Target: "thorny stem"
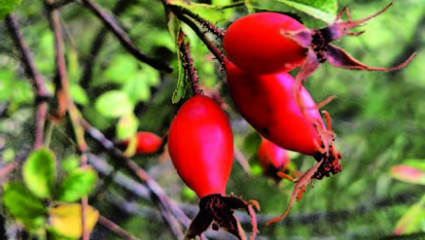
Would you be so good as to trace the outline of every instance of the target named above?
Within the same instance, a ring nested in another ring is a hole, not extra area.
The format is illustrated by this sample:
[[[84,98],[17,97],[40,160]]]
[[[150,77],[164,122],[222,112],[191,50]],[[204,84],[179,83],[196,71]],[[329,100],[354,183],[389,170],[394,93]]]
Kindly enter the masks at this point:
[[[185,8],[170,5],[170,7],[172,6],[172,8],[176,8],[176,10],[174,11],[181,11],[182,13],[187,15],[195,20],[203,26],[201,27],[203,27],[209,30],[213,35],[219,39],[221,39],[224,37],[225,31],[219,28],[207,20],[198,15],[191,11]]]
[[[104,45],[106,36],[109,30],[105,27],[101,27],[101,28],[97,33],[95,39],[91,42],[90,52],[87,58],[82,75],[80,79],[80,83],[83,88],[87,88],[91,80],[93,72],[93,68],[95,63],[95,61],[101,50]],[[119,0],[115,5],[112,12],[115,16],[119,16],[130,6],[136,1],[132,0]]]
[[[52,4],[54,4],[54,0],[45,0],[45,5],[49,15],[49,20],[54,34],[55,44],[56,59],[58,79],[56,83],[56,90],[59,102],[59,109],[58,116],[60,120],[68,110],[74,131],[74,132],[81,156],[81,167],[87,167],[87,145],[84,136],[84,129],[79,125],[78,118],[79,120],[78,111],[74,105],[70,94],[67,76],[65,57],[63,47],[63,42],[62,31],[59,17],[59,13],[56,8],[52,8]],[[89,240],[89,232],[87,228],[86,220],[88,201],[88,197],[83,197],[81,200],[81,213],[82,235],[82,240]]]
[[[166,63],[161,60],[151,57],[147,55],[137,48],[127,35],[123,29],[117,24],[113,17],[112,17],[103,9],[93,2],[89,0],[80,0],[81,3],[91,11],[94,15],[100,19],[103,23],[117,38],[123,47],[130,53],[140,61],[145,63],[153,67],[158,70],[162,70],[168,72],[172,72],[172,68]]]
[[[23,38],[19,26],[18,22],[16,18],[13,14],[6,15],[6,25],[16,47],[20,53],[21,61],[24,66],[26,75],[31,79],[36,92],[38,106],[36,116],[34,149],[37,149],[41,147],[43,143],[44,133],[44,127],[46,119],[47,111],[47,99],[49,96],[49,94],[43,79],[41,75],[36,68],[34,62],[32,54],[29,49],[27,44]]]
[[[186,35],[182,32],[180,32],[179,39],[179,47],[181,52],[183,64],[185,68],[188,73],[191,84],[192,90],[195,95],[199,95],[204,93],[203,92],[200,88],[199,82],[199,78],[197,72],[195,68],[193,59],[190,50],[190,45],[188,41],[185,41]]]
[[[114,233],[118,236],[123,239],[130,240],[140,240],[123,229],[118,225],[113,222],[107,218],[103,216],[100,215],[98,221],[100,224]]]
[[[227,60],[227,59],[223,54],[219,48],[214,44],[211,41],[205,34],[205,33],[201,31],[197,24],[193,22],[190,18],[187,17],[179,11],[174,8],[170,8],[177,17],[179,19],[190,27],[197,35],[203,42],[209,50],[216,58],[220,63],[222,66]]]

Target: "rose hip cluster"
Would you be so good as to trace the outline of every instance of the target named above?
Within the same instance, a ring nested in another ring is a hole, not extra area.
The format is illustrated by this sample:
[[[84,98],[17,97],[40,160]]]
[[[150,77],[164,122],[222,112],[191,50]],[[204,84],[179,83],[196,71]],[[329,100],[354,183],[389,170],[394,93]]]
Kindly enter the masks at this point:
[[[317,69],[320,63],[327,61],[334,66],[351,69],[375,71],[385,71],[397,69],[407,64],[412,58],[414,54],[401,64],[391,68],[381,68],[371,67],[357,61],[343,50],[329,43],[346,35],[358,35],[362,32],[349,32],[354,28],[386,10],[389,6],[379,12],[361,20],[353,21],[345,8],[333,23],[322,29],[308,29],[296,20],[284,14],[269,12],[251,14],[241,18],[230,25],[223,38],[223,46],[227,57],[223,57],[223,62],[227,75],[227,83],[232,101],[239,112],[258,132],[263,137],[258,153],[260,163],[272,177],[287,178],[295,183],[288,207],[283,214],[268,223],[274,223],[284,218],[296,200],[300,199],[310,181],[335,174],[342,170],[340,162],[342,157],[335,147],[335,135],[332,130],[330,116],[326,111],[322,111],[324,122],[318,106],[303,85],[303,81]],[[201,234],[212,224],[214,229],[221,227],[241,239],[245,239],[244,233],[238,221],[233,215],[233,209],[246,209],[252,217],[253,232],[251,239],[255,238],[256,230],[255,216],[252,206],[258,206],[255,201],[247,202],[237,197],[225,195],[226,184],[229,177],[233,160],[233,140],[231,128],[226,115],[218,104],[211,98],[200,95],[196,95],[183,104],[171,124],[168,140],[168,148],[173,163],[182,179],[201,198],[200,210],[187,231],[186,237],[191,238]],[[303,174],[297,173],[294,179],[280,170],[285,169],[289,162],[285,149],[313,156],[318,162]],[[300,68],[295,78],[287,72],[296,68]],[[345,11],[348,16],[347,22],[340,19]]]

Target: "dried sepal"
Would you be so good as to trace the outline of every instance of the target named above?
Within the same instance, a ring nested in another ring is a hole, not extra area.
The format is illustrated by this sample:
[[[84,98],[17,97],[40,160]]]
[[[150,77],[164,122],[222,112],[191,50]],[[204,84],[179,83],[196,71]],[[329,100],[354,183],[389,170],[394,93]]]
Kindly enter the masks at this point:
[[[372,67],[362,63],[354,58],[345,51],[338,47],[333,45],[329,45],[326,51],[327,57],[327,61],[332,65],[341,68],[352,69],[356,70],[379,71],[391,71],[399,69],[405,66],[412,60],[416,53],[411,54],[405,61],[398,65],[393,67]]]
[[[282,220],[285,218],[291,209],[296,200],[298,200],[299,201],[302,195],[305,190],[307,185],[311,183],[311,182],[314,178],[313,177],[319,167],[323,162],[323,159],[321,162],[317,163],[302,175],[299,179],[295,180],[295,184],[291,195],[289,203],[287,207],[283,213],[279,216],[272,219],[266,223],[267,226],[273,224]]]
[[[239,222],[232,212],[237,209],[246,209],[250,216],[251,217],[252,229],[251,239],[253,240],[258,232],[255,212],[252,206],[259,207],[257,202],[247,202],[240,198],[235,196],[223,196],[219,194],[212,194],[214,195],[209,195],[202,198],[199,205],[200,209],[199,212],[190,225],[185,235],[185,239],[191,239],[203,233],[211,225],[214,230],[218,230],[218,228],[222,228],[236,237],[241,240],[247,240],[246,236]]]

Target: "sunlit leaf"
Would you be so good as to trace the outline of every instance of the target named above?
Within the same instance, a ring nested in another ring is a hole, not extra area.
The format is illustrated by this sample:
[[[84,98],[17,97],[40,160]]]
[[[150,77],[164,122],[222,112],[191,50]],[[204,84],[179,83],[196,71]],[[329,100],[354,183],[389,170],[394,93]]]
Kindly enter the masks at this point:
[[[81,204],[64,204],[53,208],[49,209],[50,218],[49,219],[51,229],[55,232],[62,235],[70,237],[77,238],[81,237],[82,232]],[[86,217],[85,220],[86,226],[88,231],[91,232],[96,224],[99,216],[99,212],[91,206],[87,206],[85,210]]]
[[[67,172],[68,174],[72,172],[77,169],[78,169],[81,160],[79,156],[73,155],[69,156],[68,156],[65,158],[60,162],[63,170]]]
[[[320,20],[330,23],[334,21],[336,17],[337,9],[337,5],[335,0],[273,0],[286,5],[296,9]]]
[[[425,185],[425,172],[413,167],[404,165],[397,165],[392,167],[390,172],[391,176],[399,180],[404,181],[410,183]]]
[[[124,92],[116,90],[112,90],[101,95],[97,100],[95,104],[96,110],[104,116],[107,117],[118,117],[123,116],[129,114],[133,111],[134,106],[132,102],[130,101],[128,97]]]
[[[184,97],[186,90],[186,71],[185,71],[181,57],[181,53],[179,47],[178,48],[179,43],[178,42],[181,29],[181,25],[180,20],[178,20],[176,16],[172,14],[170,14],[168,24],[168,26],[170,33],[175,41],[178,64],[178,76],[177,85],[173,93],[172,98],[172,104],[177,103]]]
[[[63,180],[58,189],[57,194],[55,200],[62,202],[73,202],[78,200],[88,195],[94,188],[97,180],[97,176],[95,172],[90,168],[85,168],[83,169],[79,169],[74,171],[67,177]]]
[[[47,212],[47,210],[40,200],[26,188],[22,184],[18,183],[9,183],[4,186],[3,198],[3,202],[6,208],[16,219],[25,221],[39,217],[44,216]]]
[[[208,19],[208,21],[213,22],[217,22],[222,21],[226,19],[224,12],[224,11],[221,7],[221,6],[206,4],[200,3],[187,2],[176,0],[178,1],[171,1],[172,4],[186,9],[191,12],[200,16],[205,19]]]
[[[139,123],[137,117],[133,114],[131,112],[131,114],[121,117],[117,125],[117,137],[120,139],[124,139],[129,138],[134,135],[137,131],[138,125]]]
[[[48,149],[44,148],[35,151],[28,157],[23,166],[23,175],[24,181],[28,189],[35,195],[40,198],[48,198],[52,196],[51,192],[54,186],[56,178],[56,163],[54,153]]]
[[[70,87],[70,93],[72,98],[75,102],[76,103],[83,105],[83,106],[88,104],[89,103],[89,99],[85,91],[80,85],[76,84],[71,84]]]
[[[408,210],[398,222],[393,233],[397,235],[401,235],[410,234],[417,232],[421,232],[425,230],[425,196],[423,196],[421,200],[417,203],[410,207]]]
[[[21,3],[21,0],[0,0],[0,20],[2,20],[8,14],[13,11],[14,8]]]
[[[137,69],[138,62],[131,56],[129,55],[116,55],[112,60],[110,65],[105,72],[105,76],[108,81],[111,82],[115,83],[122,84],[132,79],[133,75],[136,73]]]

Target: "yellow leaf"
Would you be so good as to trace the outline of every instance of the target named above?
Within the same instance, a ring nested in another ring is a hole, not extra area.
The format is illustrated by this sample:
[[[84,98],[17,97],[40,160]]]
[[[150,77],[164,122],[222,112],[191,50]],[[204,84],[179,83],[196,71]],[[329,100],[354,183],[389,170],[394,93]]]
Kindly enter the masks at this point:
[[[76,204],[62,204],[54,208],[49,208],[50,220],[50,225],[54,231],[60,234],[65,236],[77,238],[81,237],[82,233],[81,208],[80,204],[74,203]],[[86,211],[86,226],[89,232],[91,232],[96,224],[99,216],[99,212],[91,206],[87,206]]]

